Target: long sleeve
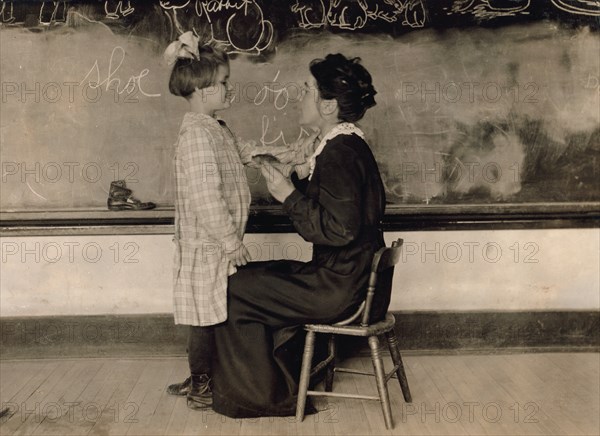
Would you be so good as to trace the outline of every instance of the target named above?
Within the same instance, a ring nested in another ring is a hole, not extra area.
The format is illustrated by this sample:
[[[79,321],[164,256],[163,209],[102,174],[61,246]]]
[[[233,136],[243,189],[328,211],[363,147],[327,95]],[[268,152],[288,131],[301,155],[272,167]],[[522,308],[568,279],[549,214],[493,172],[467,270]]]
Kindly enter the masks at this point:
[[[241,161],[243,165],[258,168],[259,166],[253,161],[252,157],[252,153],[256,146],[256,141],[252,140],[245,140],[238,136],[235,136],[229,127],[224,120],[218,120],[219,124],[226,130],[233,140],[237,149]]]
[[[245,165],[256,166],[252,158],[252,152],[256,147],[256,142],[252,140],[245,140],[239,137],[236,137],[235,142],[241,161]]]
[[[224,244],[225,251],[231,251],[241,244],[235,225],[222,191],[222,180],[220,170],[216,156],[216,147],[215,140],[208,130],[203,128],[191,128],[185,133],[181,146],[181,157],[184,169],[189,181],[189,193],[190,209],[198,218],[198,224],[216,241]]]
[[[313,243],[334,246],[342,246],[348,244],[356,238],[360,230],[362,219],[361,188],[364,175],[360,163],[352,149],[339,145],[321,153],[318,159],[318,165],[324,170],[319,173],[318,190],[318,201],[302,193],[298,190],[294,190],[283,203],[283,207],[290,217],[298,233],[306,240]]]

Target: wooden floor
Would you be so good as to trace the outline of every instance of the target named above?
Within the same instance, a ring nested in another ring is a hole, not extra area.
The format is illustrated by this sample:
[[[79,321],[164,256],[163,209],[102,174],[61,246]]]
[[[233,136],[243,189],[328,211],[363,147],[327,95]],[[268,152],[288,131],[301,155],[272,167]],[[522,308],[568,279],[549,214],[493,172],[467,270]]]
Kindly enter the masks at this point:
[[[187,372],[186,358],[30,360],[0,361],[0,397],[2,408],[9,407],[10,413],[0,419],[0,434],[110,435],[258,435],[296,435],[405,434],[536,435],[543,434],[600,435],[600,353],[532,353],[499,355],[433,355],[404,356],[413,397],[413,404],[404,404],[397,381],[391,380],[389,386],[395,424],[394,431],[386,431],[378,403],[354,400],[318,399],[319,414],[306,417],[300,424],[292,418],[230,419],[210,411],[202,412],[188,410],[184,398],[170,396],[165,393],[166,385],[184,379]],[[337,373],[334,391],[376,393],[374,378]],[[346,361],[346,366],[363,369],[372,367],[369,358],[360,357]]]

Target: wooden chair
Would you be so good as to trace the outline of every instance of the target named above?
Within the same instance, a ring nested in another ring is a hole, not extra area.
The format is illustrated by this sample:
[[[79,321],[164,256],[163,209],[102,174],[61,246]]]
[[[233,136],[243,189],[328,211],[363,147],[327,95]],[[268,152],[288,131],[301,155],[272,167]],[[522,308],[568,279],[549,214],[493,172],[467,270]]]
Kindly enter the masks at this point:
[[[393,315],[388,313],[384,320],[370,325],[370,314],[372,303],[376,289],[378,274],[395,266],[399,260],[403,242],[402,238],[393,242],[392,247],[383,247],[375,253],[371,268],[367,296],[356,313],[346,320],[331,325],[317,324],[306,324],[303,328],[307,331],[304,350],[297,403],[296,420],[303,421],[307,396],[325,396],[380,401],[387,429],[393,428],[393,423],[387,386],[387,382],[395,375],[399,382],[405,401],[411,403],[412,399],[394,330],[395,320]],[[335,368],[335,356],[336,352],[335,335],[345,335],[367,337],[374,369],[374,373],[345,368]],[[365,375],[375,376],[379,395],[373,396],[338,393],[332,393],[334,372],[342,372]],[[327,358],[311,369],[314,350],[315,337],[316,333],[329,334],[329,352]],[[379,348],[378,336],[385,334],[394,366],[392,370],[386,374]],[[325,381],[325,392],[308,390],[310,377],[323,369],[327,370]],[[360,323],[356,321],[360,318]]]

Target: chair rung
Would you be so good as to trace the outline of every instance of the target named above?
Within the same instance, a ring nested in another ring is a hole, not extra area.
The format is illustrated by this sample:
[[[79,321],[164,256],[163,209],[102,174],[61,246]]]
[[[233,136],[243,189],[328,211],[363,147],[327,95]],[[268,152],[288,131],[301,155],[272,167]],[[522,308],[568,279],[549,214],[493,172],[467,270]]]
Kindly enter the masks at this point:
[[[366,375],[373,376],[376,375],[370,372],[369,372],[358,370],[347,368],[341,368],[335,367],[334,370],[336,372],[341,372],[348,373]]]
[[[310,373],[311,378],[313,376],[325,368],[329,363],[333,361],[335,356],[333,355],[329,355],[326,359],[322,361],[314,367],[312,369]]]
[[[337,367],[333,369],[336,372],[340,372],[356,374],[372,376],[376,376],[373,373],[364,371],[351,369],[347,368],[339,368]],[[395,366],[393,370],[389,373],[386,376],[386,381],[387,381],[391,378],[397,378],[396,374],[395,373],[399,366]]]
[[[387,374],[386,375],[386,380],[385,378],[386,383],[388,382],[390,378],[397,378],[397,376],[395,374],[398,369],[399,369],[399,365],[395,365],[393,369]]]
[[[307,391],[307,396],[322,396],[342,398],[357,399],[365,400],[380,401],[380,398],[375,396],[371,396],[352,394],[336,393],[332,392],[314,391]]]

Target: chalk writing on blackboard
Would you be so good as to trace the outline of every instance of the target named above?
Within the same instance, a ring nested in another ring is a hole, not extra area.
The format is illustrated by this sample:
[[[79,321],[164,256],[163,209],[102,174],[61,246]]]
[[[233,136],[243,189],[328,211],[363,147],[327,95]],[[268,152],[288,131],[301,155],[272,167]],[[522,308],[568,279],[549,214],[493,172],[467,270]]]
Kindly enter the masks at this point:
[[[286,141],[286,137],[280,129],[278,132],[272,133],[270,131],[270,121],[269,116],[263,115],[261,120],[262,124],[260,141],[261,145],[265,146],[272,145],[288,145],[292,142],[288,138]],[[309,135],[304,128],[301,128],[298,137],[294,138],[294,141],[299,140],[304,134]],[[267,140],[267,137],[272,138]]]
[[[177,15],[179,10],[187,8],[190,2],[189,0],[181,3],[178,3],[170,1],[164,1],[160,0],[160,5],[167,13],[164,15],[168,18],[170,23],[175,27],[178,33],[184,33],[185,31],[183,27],[180,23]]]
[[[260,106],[272,102],[275,110],[279,112],[284,110],[291,101],[298,101],[300,93],[299,85],[295,82],[279,83],[280,70],[278,70],[275,75],[272,81],[266,82],[253,98],[252,101],[255,106]],[[261,119],[261,135],[259,140],[262,146],[279,144],[280,145],[287,145],[292,141],[288,140],[282,130],[271,132],[271,118],[264,114]],[[309,134],[301,127],[300,132],[294,141],[299,139],[305,134]]]
[[[61,2],[56,1],[52,2],[43,2],[41,3],[39,19],[40,24],[44,25],[48,25],[60,22],[63,23],[66,21],[66,11],[67,7],[66,2]]]
[[[180,22],[178,12],[193,13],[196,17],[206,20],[210,28],[210,36],[208,42],[216,42],[225,46],[229,54],[238,53],[250,53],[259,54],[269,48],[273,40],[273,24],[266,18],[260,5],[255,0],[196,0],[191,8],[191,0],[185,1],[161,1],[160,6],[165,12],[167,17],[180,34],[189,30]],[[196,34],[201,34],[200,29],[193,28]],[[249,33],[247,29],[254,29]]]
[[[106,14],[106,18],[113,19],[118,19],[122,17],[125,17],[133,13],[135,9],[132,6],[130,1],[125,2],[121,1],[114,2],[110,0],[106,0],[104,5],[104,9]]]
[[[123,47],[117,46],[112,50],[108,64],[108,71],[106,77],[102,76],[100,68],[97,59],[79,85],[80,86],[87,83],[90,88],[95,89],[105,86],[105,92],[114,87],[115,92],[119,95],[125,93],[129,95],[135,94],[138,90],[144,97],[160,97],[161,93],[149,93],[145,91],[142,82],[145,77],[149,74],[150,70],[146,68],[142,69],[137,75],[131,75],[122,87],[123,80],[117,74],[119,69],[123,63],[126,53]]]
[[[282,110],[286,108],[291,98],[298,99],[300,90],[298,84],[294,82],[290,82],[285,84],[278,83],[278,79],[280,74],[280,70],[278,70],[273,80],[264,84],[253,99],[253,103],[256,105],[261,105],[268,98],[273,101],[274,107],[278,110]],[[291,91],[294,95],[289,95]]]
[[[227,48],[228,52],[261,56],[273,54],[279,41],[284,40],[289,32],[312,29],[333,30],[343,32],[392,32],[396,35],[422,27],[453,27],[476,22],[498,21],[508,18],[507,23],[525,20],[559,17],[563,20],[579,23],[586,18],[600,16],[600,0],[549,0],[543,1],[517,0],[297,0],[286,2],[263,0],[128,0],[73,0],[30,2],[0,1],[0,25],[22,25],[32,31],[79,26],[81,21],[102,22],[111,26],[113,30],[151,39],[161,44],[167,44],[185,31],[192,30],[204,41],[219,42]],[[599,24],[592,20],[588,24],[596,28]],[[443,16],[453,16],[452,20],[444,20]]]
[[[452,6],[448,11],[448,15],[457,14],[471,14],[480,20],[488,20],[501,17],[507,17],[516,16],[521,14],[525,15],[529,14],[532,6],[531,0],[455,0]],[[574,14],[578,14],[592,16],[600,16],[600,2],[595,0],[551,0],[552,4],[562,11]]]
[[[552,3],[558,8],[566,12],[577,14],[592,16],[600,16],[600,2],[596,0],[552,0]]]
[[[0,21],[3,23],[13,23],[15,20],[14,14],[14,10],[12,2],[8,3],[9,2],[1,2],[0,7]]]
[[[480,19],[491,19],[500,17],[515,16],[519,14],[528,14],[527,10],[530,5],[530,0],[470,0],[456,0],[448,14],[471,14]]]
[[[62,24],[66,22],[67,12],[67,3],[63,1],[56,1],[52,2],[40,2],[39,5],[34,4],[33,7],[37,8],[36,14],[37,24],[44,26],[47,26],[55,24]],[[19,12],[20,3],[16,9],[13,1],[2,1],[0,7],[0,22],[6,24],[21,23],[25,20],[18,20],[15,14]]]
[[[320,0],[316,2],[312,1],[296,0],[295,4],[291,7],[291,11],[299,15],[298,26],[304,29],[322,28],[327,26],[348,30],[363,29],[369,21],[374,22],[380,20],[390,23],[400,23],[405,26],[416,27],[423,27],[426,20],[425,8],[421,0],[401,0],[380,2],[365,0],[354,1],[348,0]]]

